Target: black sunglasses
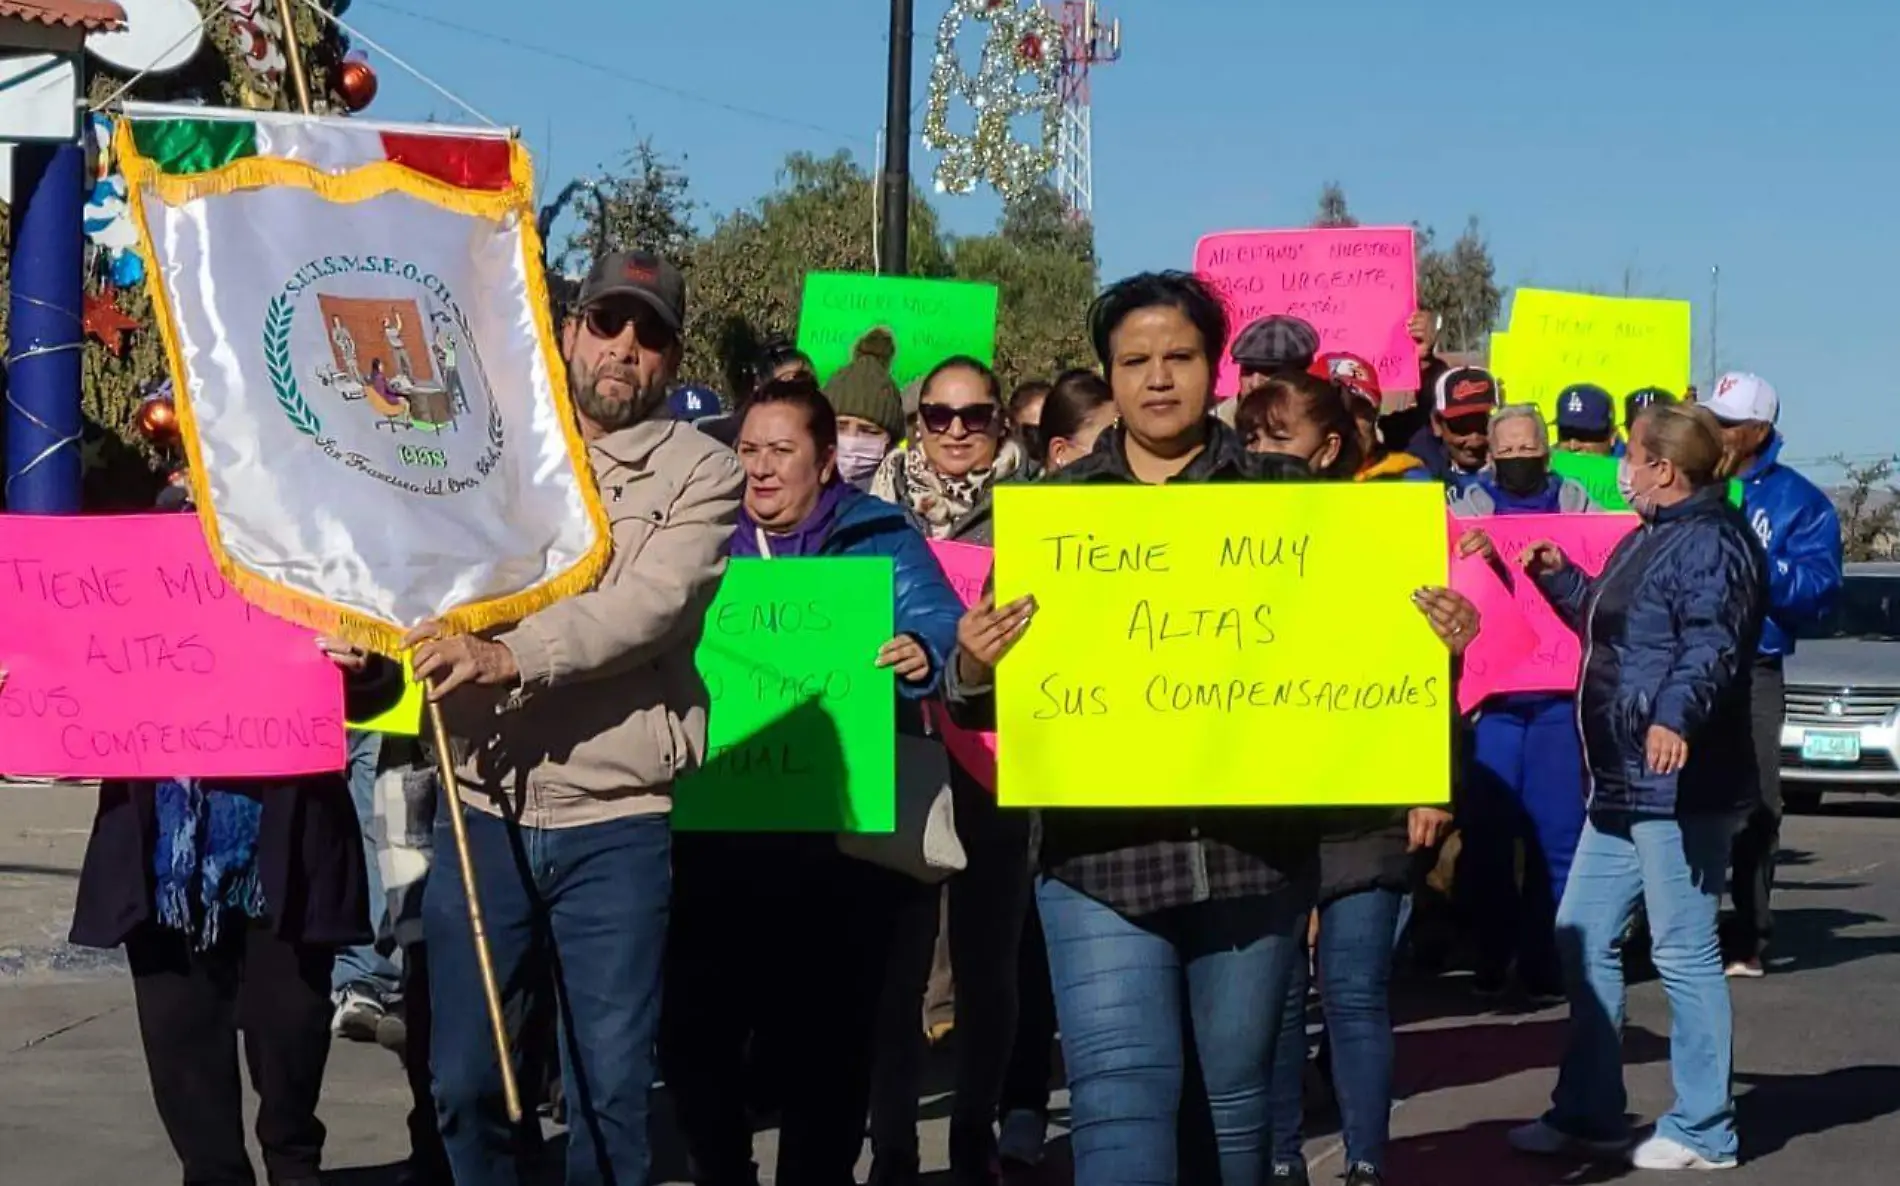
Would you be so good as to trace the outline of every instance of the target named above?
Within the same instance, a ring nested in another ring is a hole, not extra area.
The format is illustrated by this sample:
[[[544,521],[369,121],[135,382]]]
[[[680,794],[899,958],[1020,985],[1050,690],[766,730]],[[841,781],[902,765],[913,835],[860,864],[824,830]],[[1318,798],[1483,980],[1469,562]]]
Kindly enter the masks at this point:
[[[636,339],[642,346],[657,350],[670,346],[675,336],[644,306],[634,303],[612,301],[589,306],[584,312],[584,321],[589,332],[596,337],[606,340],[618,338],[630,323],[634,326]]]
[[[944,404],[922,404],[919,408],[919,415],[926,430],[934,434],[941,434],[949,431],[953,422],[961,420],[967,432],[982,434],[989,431],[997,419],[999,408],[996,404],[984,403],[959,406]]]

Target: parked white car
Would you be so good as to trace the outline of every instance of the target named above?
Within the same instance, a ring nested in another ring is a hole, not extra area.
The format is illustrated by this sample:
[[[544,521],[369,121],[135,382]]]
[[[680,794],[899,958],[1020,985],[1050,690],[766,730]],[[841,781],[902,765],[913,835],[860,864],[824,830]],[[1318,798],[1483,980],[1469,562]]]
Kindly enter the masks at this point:
[[[1900,562],[1848,564],[1839,603],[1827,619],[1802,633],[1796,651],[1786,664],[1786,710],[1780,742],[1784,801],[1790,809],[1812,809],[1827,789],[1900,793]]]

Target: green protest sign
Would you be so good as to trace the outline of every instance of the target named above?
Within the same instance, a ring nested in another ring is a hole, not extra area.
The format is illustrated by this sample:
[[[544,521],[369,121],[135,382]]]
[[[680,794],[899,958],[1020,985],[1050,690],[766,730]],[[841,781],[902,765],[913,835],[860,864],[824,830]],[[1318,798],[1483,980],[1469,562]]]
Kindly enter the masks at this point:
[[[812,358],[821,383],[851,360],[855,345],[871,328],[888,328],[897,346],[892,376],[900,388],[923,375],[946,358],[965,354],[993,364],[999,290],[992,284],[816,271],[805,276],[797,334],[797,347]]]
[[[1620,459],[1567,451],[1552,451],[1550,464],[1553,472],[1583,484],[1593,501],[1603,510],[1626,511],[1631,509],[1620,493],[1617,478]],[[1728,499],[1733,505],[1742,506],[1742,488],[1738,481],[1730,481],[1728,488]]]
[[[892,672],[874,667],[878,649],[893,636],[893,567],[889,558],[824,558],[820,559],[733,560],[709,613],[695,661],[711,695],[707,761],[676,787],[672,826],[681,831],[784,831],[890,833],[895,829],[895,687]]]

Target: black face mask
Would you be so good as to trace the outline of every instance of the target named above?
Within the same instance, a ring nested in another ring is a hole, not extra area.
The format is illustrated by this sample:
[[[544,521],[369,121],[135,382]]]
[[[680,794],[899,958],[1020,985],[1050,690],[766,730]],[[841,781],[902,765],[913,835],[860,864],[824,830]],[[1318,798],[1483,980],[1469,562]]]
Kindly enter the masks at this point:
[[[1539,492],[1546,482],[1548,461],[1544,458],[1507,458],[1494,461],[1494,469],[1498,483],[1507,492],[1518,495],[1529,495]]]

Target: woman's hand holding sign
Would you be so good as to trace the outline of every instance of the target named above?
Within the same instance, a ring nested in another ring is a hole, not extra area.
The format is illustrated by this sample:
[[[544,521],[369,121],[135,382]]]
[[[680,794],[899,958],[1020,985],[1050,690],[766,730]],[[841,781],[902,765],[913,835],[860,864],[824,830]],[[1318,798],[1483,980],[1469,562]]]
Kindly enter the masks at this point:
[[[1027,629],[1036,608],[1034,596],[1022,597],[999,608],[995,604],[993,592],[986,592],[981,600],[964,614],[958,624],[958,676],[964,684],[983,684],[990,679],[997,664]]]

